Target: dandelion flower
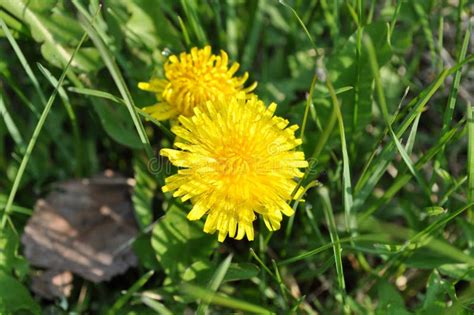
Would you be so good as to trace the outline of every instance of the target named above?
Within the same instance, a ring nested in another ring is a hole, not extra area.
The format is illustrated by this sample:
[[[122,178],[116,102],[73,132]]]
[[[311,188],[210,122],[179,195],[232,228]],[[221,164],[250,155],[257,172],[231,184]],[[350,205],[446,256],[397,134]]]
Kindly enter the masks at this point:
[[[220,55],[216,55],[212,54],[210,45],[202,49],[192,48],[190,53],[182,53],[178,56],[174,55],[170,56],[164,66],[164,71],[165,79],[159,79],[155,78],[148,82],[140,82],[138,86],[140,89],[156,93],[158,103],[143,109],[155,119],[162,120],[175,118],[180,115],[189,116],[193,115],[193,108],[205,105],[205,101],[214,100],[219,96],[232,96],[242,91],[249,94],[256,88],[256,82],[245,88],[244,84],[247,80],[249,76],[247,72],[241,77],[234,76],[239,67],[239,63],[233,63],[229,69],[227,53],[221,50]]]
[[[187,216],[189,220],[198,220],[207,214],[204,231],[211,234],[218,231],[218,240],[222,242],[227,236],[241,240],[246,235],[249,241],[254,239],[253,223],[257,214],[261,215],[268,229],[272,231],[280,229],[282,214],[290,216],[295,212],[288,204],[297,185],[297,179],[303,175],[300,169],[308,166],[303,153],[294,149],[302,142],[293,135],[298,126],[288,126],[289,121],[273,115],[277,105],[273,102],[268,108],[254,95],[249,97],[242,93],[226,99],[222,98],[206,102],[203,108],[198,107],[194,109],[195,115],[191,117],[179,116],[180,125],[172,127],[172,132],[178,136],[174,146],[178,149],[162,149],[160,154],[167,157],[173,165],[179,167],[178,173],[166,178],[166,185],[162,188],[164,192],[174,192],[173,197],[180,197],[183,201],[190,200],[193,206]]]

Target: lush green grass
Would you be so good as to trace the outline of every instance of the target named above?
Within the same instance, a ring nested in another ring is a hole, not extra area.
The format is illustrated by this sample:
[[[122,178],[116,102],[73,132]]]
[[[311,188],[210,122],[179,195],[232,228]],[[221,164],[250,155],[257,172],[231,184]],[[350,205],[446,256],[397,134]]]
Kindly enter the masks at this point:
[[[27,312],[137,314],[155,313],[178,314],[191,309],[199,314],[242,313],[457,314],[474,312],[474,127],[471,104],[474,96],[470,18],[473,13],[474,1],[421,0],[417,1],[329,0],[254,0],[183,0],[179,1],[123,0],[109,1],[100,9],[99,1],[25,0],[0,0],[0,171],[1,230],[0,235],[0,314],[12,314],[21,309]],[[222,48],[250,74],[251,81],[258,81],[257,94],[266,102],[278,102],[277,114],[299,125],[305,153],[311,165],[300,184],[306,191],[304,198],[291,202],[297,214],[283,222],[282,230],[270,234],[257,219],[255,242],[227,240],[222,245],[202,233],[200,224],[187,221],[184,214],[191,207],[159,192],[166,174],[153,172],[146,166],[161,147],[169,147],[173,139],[169,123],[152,120],[141,108],[154,102],[153,95],[138,90],[137,83],[161,74],[167,55],[210,44],[216,54]],[[35,300],[27,289],[35,269],[24,260],[19,240],[36,199],[46,195],[55,181],[90,176],[108,167],[135,178],[138,183],[133,198],[140,236],[133,246],[141,261],[138,267],[108,283],[95,285],[79,278],[69,300]]]

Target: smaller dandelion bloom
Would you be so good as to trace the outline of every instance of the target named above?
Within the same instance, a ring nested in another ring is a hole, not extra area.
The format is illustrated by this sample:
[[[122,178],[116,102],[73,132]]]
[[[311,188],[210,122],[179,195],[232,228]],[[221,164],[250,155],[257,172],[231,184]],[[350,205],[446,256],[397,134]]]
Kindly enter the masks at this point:
[[[145,111],[158,120],[162,120],[175,118],[180,115],[189,116],[193,115],[193,108],[205,105],[205,101],[214,100],[218,97],[235,95],[240,92],[251,93],[258,84],[254,83],[247,87],[243,87],[249,76],[246,71],[242,77],[234,76],[239,67],[239,63],[233,63],[229,68],[228,56],[226,52],[221,51],[219,56],[212,54],[210,45],[202,49],[192,48],[190,53],[181,53],[179,57],[175,55],[171,55],[166,62],[164,66],[164,71],[165,79],[161,79],[155,78],[148,82],[140,82],[138,86],[140,89],[156,93],[158,104],[144,108]]]
[[[282,221],[282,214],[290,216],[295,212],[288,204],[297,186],[297,179],[303,175],[300,169],[308,166],[303,153],[295,149],[302,142],[294,136],[297,125],[288,126],[289,121],[273,115],[277,105],[273,103],[267,108],[256,96],[247,96],[243,93],[226,99],[222,98],[207,102],[205,108],[194,108],[195,115],[191,117],[179,116],[180,124],[171,129],[178,136],[174,146],[178,149],[162,149],[160,154],[169,158],[172,164],[180,168],[178,173],[167,178],[163,192],[174,191],[173,197],[180,197],[183,201],[190,200],[193,206],[187,217],[191,220],[197,220],[207,214],[204,231],[208,233],[218,232],[218,240],[223,241],[227,236],[241,240],[246,235],[249,241],[254,239],[253,223],[257,214],[261,215],[268,229],[273,231],[279,229]]]

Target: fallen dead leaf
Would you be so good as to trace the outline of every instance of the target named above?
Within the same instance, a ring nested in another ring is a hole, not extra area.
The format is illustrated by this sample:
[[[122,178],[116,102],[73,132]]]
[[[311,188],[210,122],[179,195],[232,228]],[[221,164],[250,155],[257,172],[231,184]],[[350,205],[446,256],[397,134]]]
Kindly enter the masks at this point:
[[[56,189],[45,198],[37,201],[33,215],[29,220],[22,238],[25,257],[35,266],[48,269],[53,274],[69,271],[95,283],[109,280],[116,275],[124,272],[131,266],[136,265],[137,259],[129,245],[137,234],[137,227],[134,218],[130,194],[132,181],[116,175],[109,171],[102,175],[88,179],[67,181],[56,184]]]
[[[43,271],[36,275],[32,277],[31,288],[35,293],[44,298],[51,299],[58,297],[69,297],[72,291],[73,287],[73,276],[71,272],[67,271],[47,270],[48,271]]]

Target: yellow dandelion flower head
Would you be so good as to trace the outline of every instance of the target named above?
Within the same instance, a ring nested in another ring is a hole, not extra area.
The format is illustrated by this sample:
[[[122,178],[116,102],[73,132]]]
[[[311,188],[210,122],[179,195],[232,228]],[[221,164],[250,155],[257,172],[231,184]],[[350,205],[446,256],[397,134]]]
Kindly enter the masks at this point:
[[[171,129],[178,136],[174,146],[178,149],[162,149],[160,154],[167,157],[173,165],[179,167],[177,174],[167,177],[163,192],[174,191],[173,197],[181,197],[182,201],[190,200],[193,206],[187,217],[191,220],[197,220],[207,214],[204,231],[208,233],[218,232],[218,240],[223,241],[227,236],[241,240],[246,235],[249,241],[254,239],[253,223],[257,214],[261,215],[268,229],[273,231],[279,229],[283,214],[290,216],[295,212],[288,204],[297,185],[297,179],[303,175],[300,169],[308,166],[303,153],[295,149],[302,142],[293,135],[298,126],[288,126],[289,121],[273,115],[277,105],[273,102],[268,108],[254,95],[248,97],[243,92],[236,96],[208,101],[204,110],[198,107],[194,109],[195,115],[191,117],[179,116],[180,124]]]
[[[189,54],[184,52],[178,56],[172,54],[165,63],[164,68],[165,79],[159,79],[155,78],[148,82],[140,82],[138,86],[140,89],[156,93],[158,103],[152,106],[146,107],[145,111],[158,120],[162,120],[174,118],[180,115],[189,116],[193,115],[193,108],[205,105],[205,101],[214,100],[219,96],[227,96],[235,95],[240,92],[251,93],[256,87],[256,82],[245,88],[244,84],[247,80],[249,75],[246,71],[242,77],[234,76],[239,67],[239,63],[233,63],[229,68],[229,62],[227,53],[221,50],[220,55],[216,55],[212,54],[210,46],[206,46],[202,49],[192,48]]]

